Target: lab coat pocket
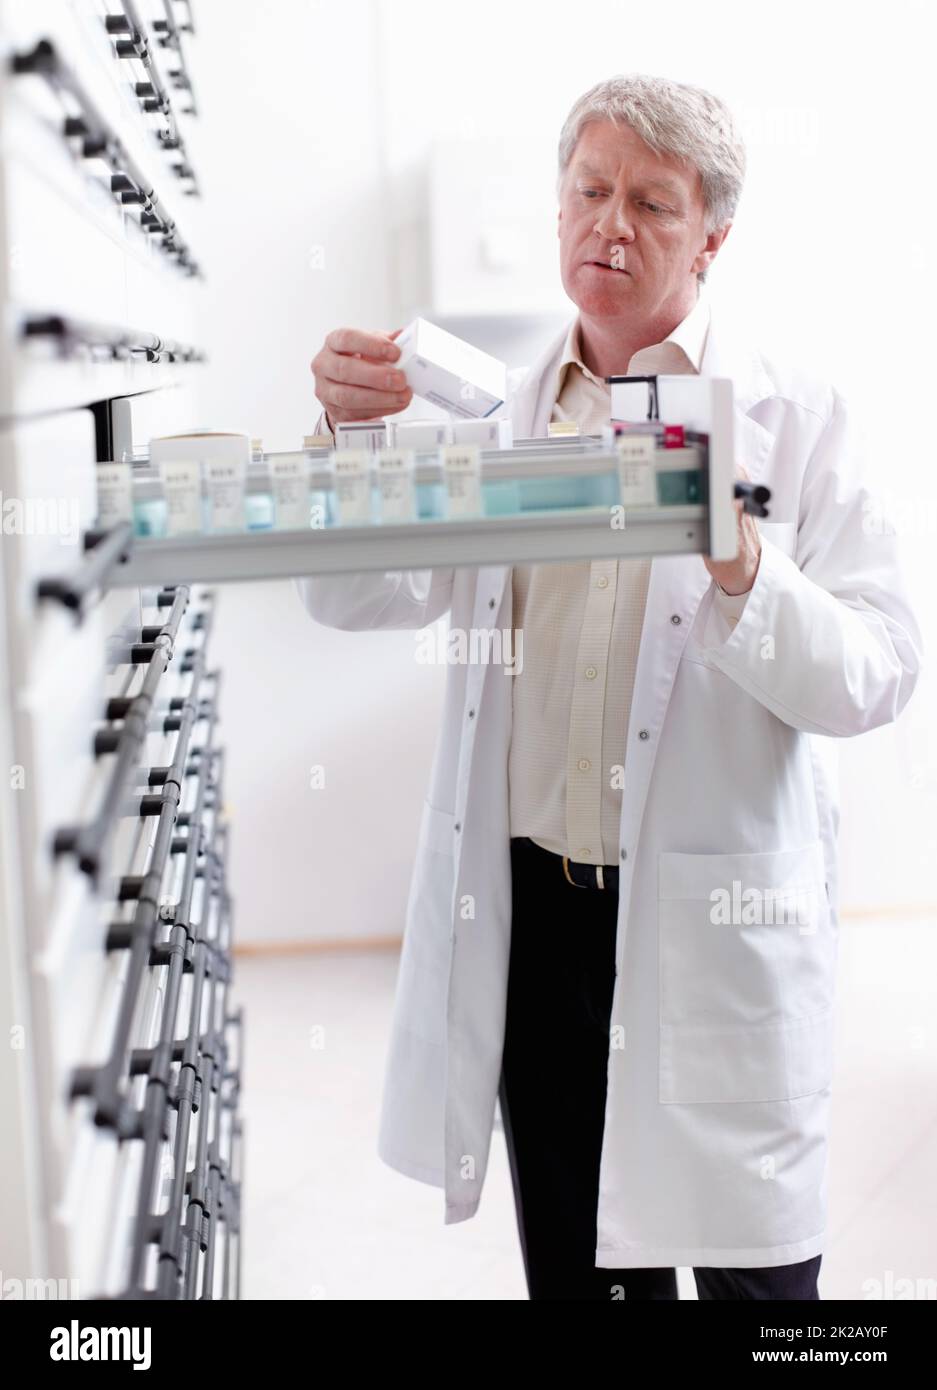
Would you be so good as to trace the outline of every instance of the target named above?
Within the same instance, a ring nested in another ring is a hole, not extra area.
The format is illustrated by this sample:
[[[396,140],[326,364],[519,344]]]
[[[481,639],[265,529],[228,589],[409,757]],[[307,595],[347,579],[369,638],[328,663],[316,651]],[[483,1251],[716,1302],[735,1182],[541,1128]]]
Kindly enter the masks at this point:
[[[659,857],[659,1098],[662,1103],[762,1102],[792,1099],[824,1089],[831,1081],[833,1004],[836,945],[826,886],[822,844],[819,840],[799,848],[766,852],[718,854],[661,853]]]

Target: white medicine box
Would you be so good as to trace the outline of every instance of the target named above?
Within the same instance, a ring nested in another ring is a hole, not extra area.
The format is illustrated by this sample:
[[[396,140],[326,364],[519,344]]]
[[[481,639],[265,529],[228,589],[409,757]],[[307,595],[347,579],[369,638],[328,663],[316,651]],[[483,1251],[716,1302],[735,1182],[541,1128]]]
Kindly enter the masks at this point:
[[[402,353],[393,366],[404,373],[413,393],[463,419],[479,419],[489,415],[504,402],[506,389],[506,368],[504,363],[419,316],[395,340]]]

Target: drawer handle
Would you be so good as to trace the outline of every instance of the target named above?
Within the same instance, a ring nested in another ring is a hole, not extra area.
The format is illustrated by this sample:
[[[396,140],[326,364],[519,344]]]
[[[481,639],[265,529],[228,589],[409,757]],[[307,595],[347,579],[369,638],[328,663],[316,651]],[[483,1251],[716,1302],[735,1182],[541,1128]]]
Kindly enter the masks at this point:
[[[90,530],[85,533],[83,542],[87,557],[73,570],[64,574],[45,577],[37,581],[36,590],[38,600],[53,599],[74,611],[79,622],[84,617],[84,603],[93,591],[106,588],[111,571],[119,564],[127,560],[132,552],[134,540],[132,522],[122,521],[105,530]]]
[[[113,174],[125,176],[132,189],[148,191],[145,210],[159,216],[161,222],[174,227],[173,223],[154,192],[147,190],[147,180],[117,135],[101,116],[95,104],[74,73],[62,59],[54,45],[47,39],[41,39],[30,52],[14,54],[10,60],[11,71],[15,74],[30,74],[43,78],[56,94],[65,91],[80,108],[81,116],[67,115],[62,123],[65,136],[78,138],[82,141],[81,150],[83,158],[102,158]],[[181,269],[188,275],[201,275],[199,269],[185,244],[175,234],[165,238],[162,249],[176,259]]]
[[[53,837],[53,853],[56,858],[68,854],[75,856],[81,870],[97,885],[105,847],[124,806],[126,784],[139,758],[148,730],[148,721],[155,690],[171,659],[171,651],[167,643],[158,649],[150,663],[140,692],[124,721],[114,750],[114,764],[96,816],[90,823],[60,828]],[[159,814],[160,806],[143,808],[143,804],[153,799],[145,796],[141,800],[140,815]],[[182,742],[187,742],[188,732],[186,728],[181,731],[177,746]]]
[[[234,1184],[235,1153],[219,1151],[218,1106],[236,1109],[240,1087],[243,1016],[228,1011],[230,904],[224,881],[225,824],[214,827],[220,847],[202,845],[202,816],[210,791],[218,792],[218,779],[212,775],[218,750],[212,746],[214,717],[197,771],[198,782],[186,837],[174,837],[173,828],[198,690],[195,680],[188,696],[187,729],[177,743],[175,789],[162,810],[147,875],[134,885],[137,907],[132,923],[113,926],[107,948],[130,951],[116,1022],[103,1064],[78,1067],[71,1075],[70,1097],[92,1099],[95,1124],[112,1128],[120,1138],[144,1141],[128,1278],[128,1294],[141,1291],[149,1245],[159,1245],[157,1298],[178,1298],[183,1269],[197,1271],[200,1261],[182,1256],[204,1250],[211,1265],[213,1223],[218,1215],[235,1231],[240,1184]],[[166,967],[157,1039],[152,1047],[131,1048],[132,1030],[147,969]],[[170,1108],[177,1110],[174,1173],[166,1211],[154,1212],[158,1164],[166,1134]],[[179,896],[175,904],[160,906],[160,890],[171,853],[184,853]],[[199,922],[191,920],[195,881],[199,874],[212,877],[202,902],[220,901],[218,914],[203,909]],[[184,973],[192,975],[183,1037],[178,1035]],[[138,1110],[131,1099],[130,1082],[146,1076],[146,1090]],[[193,1122],[197,1124],[195,1168],[188,1172],[189,1135]],[[230,1055],[226,1031],[238,1029],[236,1057]],[[157,940],[161,924],[168,926],[168,941]]]
[[[180,133],[171,101],[151,52],[146,30],[141,20],[134,0],[121,0],[124,13],[106,16],[105,25],[108,34],[115,38],[115,50],[118,58],[138,60],[146,71],[148,81],[134,83],[134,90],[144,112],[148,114],[163,114],[166,118],[166,126],[155,134],[164,151],[180,150],[181,163],[170,165],[177,177],[190,181],[186,194],[196,194],[198,190],[195,175],[187,163],[184,141]],[[169,77],[177,89],[192,92],[180,47],[178,51],[180,66],[169,71]],[[161,48],[168,46],[169,25],[165,20],[156,22],[151,26]],[[187,114],[195,114],[194,103],[184,109]]]
[[[736,481],[734,485],[734,497],[743,499],[743,511],[758,517],[767,517],[769,513],[766,503],[770,500],[771,490],[767,486],[746,481]]]
[[[176,89],[187,92],[190,104],[182,110],[184,115],[198,115],[192,84],[188,72],[181,37],[184,32],[193,37],[195,33],[190,0],[175,0],[175,4],[185,4],[187,18],[181,23],[177,23],[173,9],[173,0],[163,0],[166,18],[154,20],[151,26],[160,48],[173,51],[178,65],[176,69],[170,70],[169,75]]]
[[[203,363],[207,355],[200,349],[172,340],[163,339],[155,333],[112,325],[99,324],[60,315],[27,316],[22,321],[20,331],[24,339],[50,339],[55,342],[59,355],[64,358],[81,349],[100,349],[116,359],[126,359],[132,354],[143,354],[149,362],[158,362],[165,357],[169,362]]]

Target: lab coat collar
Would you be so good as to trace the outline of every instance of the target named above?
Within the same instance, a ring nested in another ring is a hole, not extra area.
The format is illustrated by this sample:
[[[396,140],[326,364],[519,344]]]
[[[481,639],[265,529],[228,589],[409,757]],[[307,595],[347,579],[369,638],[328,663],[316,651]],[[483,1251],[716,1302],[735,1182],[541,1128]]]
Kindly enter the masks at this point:
[[[700,374],[728,378],[733,380],[736,415],[746,415],[760,401],[776,393],[776,388],[761,354],[753,346],[742,326],[709,300],[709,326],[700,362]],[[554,400],[553,389],[578,319],[578,315],[561,329],[531,366],[515,394],[512,411],[515,437],[545,436]]]

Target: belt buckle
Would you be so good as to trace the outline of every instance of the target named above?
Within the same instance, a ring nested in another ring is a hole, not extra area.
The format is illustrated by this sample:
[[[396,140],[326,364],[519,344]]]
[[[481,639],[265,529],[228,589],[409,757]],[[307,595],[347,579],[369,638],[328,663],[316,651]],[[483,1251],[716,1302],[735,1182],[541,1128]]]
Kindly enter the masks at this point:
[[[573,886],[580,887],[584,887],[573,880],[569,872],[568,864],[569,862],[569,856],[565,855],[562,858],[562,862],[564,874],[568,882]]]
[[[605,889],[603,869],[602,865],[591,866],[594,870],[596,881],[595,886],[601,890]],[[587,885],[578,884],[570,875],[568,866],[569,862],[569,856],[565,855],[562,858],[564,874],[570,884],[574,886],[586,888]]]

